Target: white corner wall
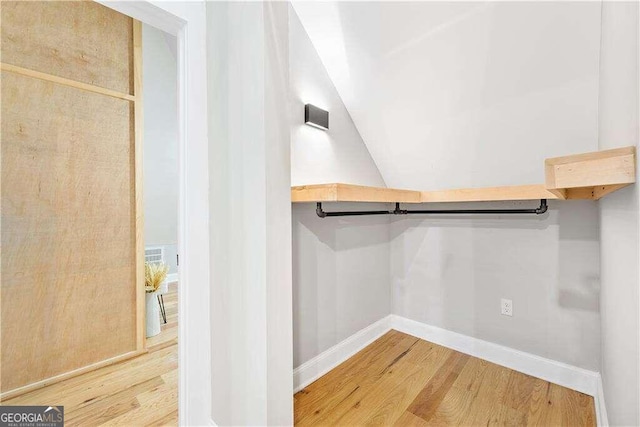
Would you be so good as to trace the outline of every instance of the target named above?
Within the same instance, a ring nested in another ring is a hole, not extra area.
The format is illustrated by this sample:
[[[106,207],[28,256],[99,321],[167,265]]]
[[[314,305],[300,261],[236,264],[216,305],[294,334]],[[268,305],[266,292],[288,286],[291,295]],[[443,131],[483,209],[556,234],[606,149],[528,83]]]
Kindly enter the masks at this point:
[[[292,204],[293,272],[293,366],[297,367],[365,327],[390,314],[389,239],[389,219],[363,217],[355,219],[329,218],[321,219],[316,216],[314,203]],[[343,182],[384,187],[384,182],[306,33],[294,11],[290,9],[289,23],[291,106],[291,180],[294,185],[334,182]],[[330,116],[330,129],[326,132],[304,125],[304,103],[310,103],[328,109]],[[355,209],[358,205],[327,205],[326,209]],[[367,208],[377,207],[367,204]]]
[[[594,202],[567,201],[562,203],[550,202],[549,213],[541,216],[486,216],[482,217],[444,216],[393,220],[391,227],[392,243],[391,247],[392,265],[393,313],[413,320],[590,370],[598,371],[600,349],[598,212]],[[500,315],[500,298],[513,300],[513,317]],[[521,207],[537,204],[533,201],[512,204]],[[486,205],[496,209],[506,205],[495,203]],[[479,207],[477,203],[454,207]]]
[[[289,68],[288,3],[207,2],[207,29],[210,162],[211,220],[211,308],[212,338],[211,347],[213,420],[220,425],[292,425],[293,418],[291,253],[290,158],[290,125],[288,117]]]
[[[602,364],[601,371],[609,425],[623,426],[640,425],[640,273],[639,222],[640,186],[636,184],[609,195],[600,201],[601,277],[602,349]],[[637,2],[603,2],[600,85],[599,149],[605,149],[633,145],[639,146],[639,85],[640,73],[639,64],[639,8]]]
[[[390,314],[390,275],[389,268],[390,252],[389,219],[385,217],[319,218],[315,212],[315,205],[295,203],[293,207],[293,285],[294,309],[293,313],[294,351],[293,366],[297,367],[366,327]],[[356,204],[326,204],[326,210],[354,210],[363,207]],[[381,205],[367,204],[366,209],[389,208]]]

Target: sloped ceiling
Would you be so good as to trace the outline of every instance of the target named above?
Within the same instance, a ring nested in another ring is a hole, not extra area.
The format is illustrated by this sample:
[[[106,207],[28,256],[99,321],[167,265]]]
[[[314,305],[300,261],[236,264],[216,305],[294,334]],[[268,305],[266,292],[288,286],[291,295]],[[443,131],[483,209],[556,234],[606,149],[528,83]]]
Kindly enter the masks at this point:
[[[323,65],[311,41],[295,13],[290,13],[289,18],[289,55],[291,98],[291,117],[294,118],[291,131],[291,182],[292,186],[311,184],[342,182],[373,186],[386,186],[379,171]],[[330,111],[330,131],[324,132],[304,124],[304,106],[307,102]]]
[[[544,2],[535,3],[515,2],[481,3],[442,2],[293,2],[294,9],[300,18],[364,141],[388,186],[421,189],[432,189],[537,183],[543,181],[543,160],[547,157],[597,149],[598,67],[600,36],[600,3]]]

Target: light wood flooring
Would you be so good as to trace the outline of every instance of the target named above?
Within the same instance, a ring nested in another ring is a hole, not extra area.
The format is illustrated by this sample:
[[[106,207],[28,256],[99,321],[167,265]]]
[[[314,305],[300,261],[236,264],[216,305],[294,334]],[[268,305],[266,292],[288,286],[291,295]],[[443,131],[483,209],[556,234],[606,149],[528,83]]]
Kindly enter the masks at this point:
[[[1,405],[63,405],[65,412],[65,426],[87,426],[110,425],[137,426],[176,426],[178,422],[178,410],[177,291],[177,283],[169,284],[169,293],[163,296],[167,314],[167,324],[162,324],[162,330],[160,334],[147,340],[148,353],[126,361],[106,367],[3,401]]]
[[[353,357],[295,395],[295,425],[384,425],[407,426],[447,425],[481,426],[493,425],[595,426],[594,401],[591,397],[425,341],[396,331],[391,331]],[[144,426],[177,425],[177,294],[175,283],[165,297],[168,320],[160,335],[147,340],[149,352],[145,355],[54,384],[3,402],[2,405],[64,405],[66,426],[122,425],[129,426]]]
[[[448,425],[479,426],[496,425],[584,426],[595,426],[594,399],[589,396],[434,344],[396,331],[391,331],[339,366],[295,395],[294,408],[296,426],[319,425],[384,425],[407,426]]]

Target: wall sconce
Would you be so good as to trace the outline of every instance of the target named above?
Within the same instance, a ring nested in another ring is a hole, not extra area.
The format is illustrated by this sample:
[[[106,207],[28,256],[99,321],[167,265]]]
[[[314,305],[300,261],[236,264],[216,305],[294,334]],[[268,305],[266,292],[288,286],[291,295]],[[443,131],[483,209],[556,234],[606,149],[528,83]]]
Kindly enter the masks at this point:
[[[329,126],[329,115],[328,111],[323,110],[311,104],[305,104],[305,124],[324,130],[328,130]]]

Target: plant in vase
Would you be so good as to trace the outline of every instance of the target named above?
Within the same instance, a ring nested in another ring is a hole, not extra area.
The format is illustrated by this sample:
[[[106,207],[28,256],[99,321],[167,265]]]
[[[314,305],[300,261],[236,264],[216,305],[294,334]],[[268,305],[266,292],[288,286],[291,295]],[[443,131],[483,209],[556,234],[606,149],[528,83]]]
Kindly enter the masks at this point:
[[[161,332],[159,306],[157,299],[157,292],[158,290],[166,279],[168,272],[168,266],[161,262],[159,263],[145,263],[145,280],[146,302],[146,337],[153,337]]]

